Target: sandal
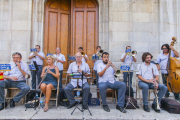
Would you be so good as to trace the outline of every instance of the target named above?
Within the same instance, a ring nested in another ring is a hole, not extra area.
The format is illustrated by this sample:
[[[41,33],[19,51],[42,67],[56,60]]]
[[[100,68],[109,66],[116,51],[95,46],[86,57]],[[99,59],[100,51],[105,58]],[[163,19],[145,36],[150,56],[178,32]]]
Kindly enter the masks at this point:
[[[43,101],[44,104],[46,104],[46,98],[44,98]]]
[[[47,112],[48,110],[48,104],[45,104],[44,112]]]

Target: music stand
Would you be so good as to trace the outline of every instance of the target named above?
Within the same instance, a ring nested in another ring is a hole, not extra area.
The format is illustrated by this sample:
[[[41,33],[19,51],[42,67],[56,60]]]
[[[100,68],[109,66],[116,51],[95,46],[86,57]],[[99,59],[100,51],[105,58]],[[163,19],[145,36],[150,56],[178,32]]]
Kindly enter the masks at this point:
[[[76,109],[77,107],[82,112],[85,110],[83,109],[83,74],[85,73],[82,71],[81,78],[76,78],[76,79],[81,79],[82,80],[82,98],[76,106],[73,111],[72,111],[71,116]],[[82,109],[80,109],[78,106],[82,102]],[[93,115],[91,113],[88,107],[88,110],[91,116]],[[77,75],[73,75],[73,76],[77,76]],[[79,75],[78,76],[79,76]]]
[[[137,109],[131,99],[130,94],[130,78],[129,80],[130,76],[130,72],[133,72],[131,71],[132,63],[131,61],[130,69],[126,72],[128,72],[128,80],[129,90],[129,94],[127,102],[125,107],[123,111],[126,109],[129,104],[133,105],[135,109]],[[134,72],[135,72],[135,71],[134,70]]]

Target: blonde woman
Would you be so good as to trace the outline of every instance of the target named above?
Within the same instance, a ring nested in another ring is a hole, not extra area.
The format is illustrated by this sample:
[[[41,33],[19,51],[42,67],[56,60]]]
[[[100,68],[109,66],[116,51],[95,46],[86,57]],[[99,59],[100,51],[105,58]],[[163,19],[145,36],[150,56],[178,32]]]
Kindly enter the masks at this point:
[[[58,67],[57,67],[54,65],[53,64],[55,60],[56,59],[52,56],[51,55],[47,56],[47,63],[48,65],[44,67],[42,71],[41,78],[46,75],[46,76],[43,81],[40,87],[41,89],[41,90],[45,96],[45,101],[46,101],[45,103],[44,112],[48,111],[48,107],[49,101],[51,94],[52,89],[57,88],[57,81],[59,77],[59,72]],[[47,70],[47,75],[46,73]]]

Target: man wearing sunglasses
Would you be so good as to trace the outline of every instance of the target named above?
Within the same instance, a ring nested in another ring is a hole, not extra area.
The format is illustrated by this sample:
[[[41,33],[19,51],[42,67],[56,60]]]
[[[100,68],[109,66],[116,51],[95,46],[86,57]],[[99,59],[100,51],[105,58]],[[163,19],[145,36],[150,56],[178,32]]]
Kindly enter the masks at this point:
[[[15,107],[15,101],[16,103],[20,101],[24,95],[25,95],[29,92],[30,88],[26,83],[26,79],[25,77],[28,73],[28,68],[27,64],[21,61],[22,60],[22,56],[21,53],[17,52],[16,52],[12,54],[13,62],[10,63],[11,69],[11,71],[6,71],[4,74],[3,78],[7,80],[1,81],[0,82],[0,104],[1,102],[0,110],[5,109],[3,108],[7,107],[7,102],[4,101],[4,88],[11,88],[11,87],[20,89],[21,90],[15,97],[11,99],[10,103],[10,107]]]
[[[161,70],[162,76],[163,84],[167,86],[167,82],[168,72],[166,66],[167,68],[167,64],[169,55],[169,51],[171,50],[171,57],[175,57],[177,58],[179,57],[179,53],[172,47],[174,46],[170,46],[167,44],[163,44],[161,48],[162,51],[163,49],[163,52],[162,53],[158,55],[156,62],[158,65],[157,64],[158,70]],[[175,93],[174,94],[175,99],[179,100],[179,94]],[[170,94],[168,90],[167,91],[165,95],[165,97],[169,97]]]

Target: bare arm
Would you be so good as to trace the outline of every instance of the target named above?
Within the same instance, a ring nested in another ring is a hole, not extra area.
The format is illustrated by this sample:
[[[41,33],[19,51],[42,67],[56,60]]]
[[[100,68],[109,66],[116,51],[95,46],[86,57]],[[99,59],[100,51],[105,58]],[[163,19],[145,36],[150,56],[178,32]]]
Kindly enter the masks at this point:
[[[52,74],[55,78],[59,78],[59,70],[56,66],[55,68],[55,73],[50,71],[50,69],[46,70],[48,71],[48,73]]]
[[[63,64],[67,63],[66,62],[66,61],[57,60],[57,62],[61,62]]]
[[[101,77],[102,77],[107,69],[110,67],[110,62],[108,62],[108,63],[104,69],[100,72],[97,74]]]
[[[42,71],[41,75],[41,79],[45,74],[45,68],[46,70],[47,66],[45,66]]]
[[[44,60],[46,59],[42,56],[38,54],[36,54],[34,55],[38,56],[43,60]]]
[[[136,62],[137,62],[137,60],[133,55],[132,58],[133,56],[133,61]]]
[[[175,55],[175,57],[179,58],[179,53],[175,50],[173,51]]]
[[[121,62],[125,62],[124,61],[127,55],[127,52],[121,60]]]
[[[34,54],[30,56],[29,55],[28,59],[32,59],[34,56]]]
[[[161,69],[159,65],[160,64],[156,64],[158,71]]]
[[[88,61],[89,60],[88,57],[84,56],[85,60]]]

